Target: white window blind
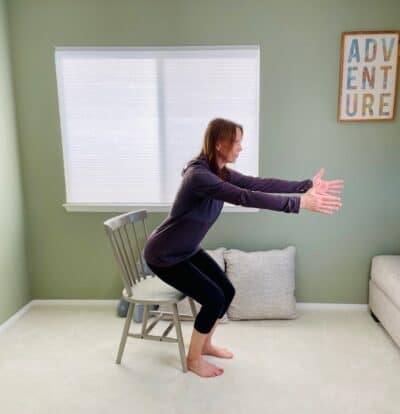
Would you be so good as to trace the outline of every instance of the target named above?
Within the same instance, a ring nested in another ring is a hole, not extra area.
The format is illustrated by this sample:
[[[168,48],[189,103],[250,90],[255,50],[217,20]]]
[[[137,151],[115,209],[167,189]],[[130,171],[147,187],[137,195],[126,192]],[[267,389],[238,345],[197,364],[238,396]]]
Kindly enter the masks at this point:
[[[211,118],[224,117],[244,126],[243,149],[236,163],[229,166],[246,174],[258,175],[259,56],[259,46],[209,47],[94,48],[56,48],[55,57],[64,163],[67,208],[76,206],[89,210],[99,207],[136,206],[156,207],[163,206],[167,209],[172,203],[181,180],[181,170],[187,162],[200,152],[205,129]]]

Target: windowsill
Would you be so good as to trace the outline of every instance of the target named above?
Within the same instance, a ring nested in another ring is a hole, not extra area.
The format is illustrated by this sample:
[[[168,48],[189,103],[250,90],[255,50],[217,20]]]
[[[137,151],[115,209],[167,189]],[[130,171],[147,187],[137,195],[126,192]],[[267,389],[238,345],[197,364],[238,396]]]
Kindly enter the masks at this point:
[[[145,205],[139,204],[111,203],[113,204],[103,203],[65,203],[63,206],[67,212],[129,212],[138,209],[145,209],[149,212],[169,212],[171,209],[171,204],[149,204]],[[259,208],[248,207],[231,205],[228,203],[223,205],[222,213],[227,212],[239,213],[248,212],[260,212]]]

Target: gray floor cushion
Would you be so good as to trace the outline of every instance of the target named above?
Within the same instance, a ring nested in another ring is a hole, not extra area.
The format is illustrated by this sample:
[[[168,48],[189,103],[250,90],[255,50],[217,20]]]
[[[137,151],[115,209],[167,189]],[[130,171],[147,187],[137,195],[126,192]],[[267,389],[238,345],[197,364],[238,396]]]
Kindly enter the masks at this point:
[[[248,319],[297,319],[296,306],[296,300],[294,295],[295,283],[295,259],[296,249],[293,245],[281,250],[257,251],[247,252],[234,249],[225,250],[224,255],[226,266],[226,272],[236,290],[236,294],[228,311],[228,317],[233,320]]]

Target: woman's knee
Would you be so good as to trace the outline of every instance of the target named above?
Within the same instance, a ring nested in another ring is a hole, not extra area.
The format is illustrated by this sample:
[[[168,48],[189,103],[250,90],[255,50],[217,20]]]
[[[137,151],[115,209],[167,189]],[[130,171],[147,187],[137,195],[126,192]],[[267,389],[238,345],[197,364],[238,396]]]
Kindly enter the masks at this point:
[[[228,302],[230,303],[233,299],[236,293],[236,290],[234,286],[229,282],[226,287],[224,291],[225,296],[226,300],[226,302]]]
[[[226,299],[224,293],[221,289],[213,291],[212,295],[209,296],[206,301],[203,302],[200,311],[197,316],[195,322],[195,329],[202,333],[208,333],[211,329],[215,322],[220,316],[223,311],[226,307]]]
[[[218,313],[225,307],[226,303],[226,297],[224,293],[221,289],[216,289],[213,293],[213,295],[210,295],[210,299],[205,305],[208,307],[213,309],[216,314],[220,314]]]

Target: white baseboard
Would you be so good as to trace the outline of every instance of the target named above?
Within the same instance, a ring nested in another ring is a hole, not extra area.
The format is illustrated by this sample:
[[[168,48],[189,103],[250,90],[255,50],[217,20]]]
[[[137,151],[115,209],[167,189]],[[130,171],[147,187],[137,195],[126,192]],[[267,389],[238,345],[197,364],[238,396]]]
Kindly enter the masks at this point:
[[[305,303],[297,302],[296,307],[300,309],[314,309],[327,310],[331,309],[340,310],[367,310],[368,308],[368,304],[360,304],[326,303]]]
[[[2,324],[0,326],[0,334],[4,331],[26,313],[31,307],[39,305],[54,305],[52,306],[65,305],[75,306],[84,305],[108,305],[117,306],[120,300],[89,300],[91,299],[83,300],[66,299],[58,300],[59,299],[51,300],[35,300],[32,300],[11,317]],[[307,303],[297,302],[295,306],[299,309],[305,309],[326,310],[330,309],[341,310],[368,310],[368,304],[353,304],[331,303]]]
[[[12,316],[0,325],[0,334],[10,326],[17,320],[21,317],[32,307],[32,302],[34,301],[30,301],[22,308],[18,311]]]
[[[72,299],[59,299],[51,300],[53,299],[43,300],[37,299],[30,302],[34,305],[69,305],[73,306],[80,305],[116,305],[119,303],[119,299],[117,300],[98,300],[84,299],[80,300]]]

